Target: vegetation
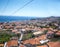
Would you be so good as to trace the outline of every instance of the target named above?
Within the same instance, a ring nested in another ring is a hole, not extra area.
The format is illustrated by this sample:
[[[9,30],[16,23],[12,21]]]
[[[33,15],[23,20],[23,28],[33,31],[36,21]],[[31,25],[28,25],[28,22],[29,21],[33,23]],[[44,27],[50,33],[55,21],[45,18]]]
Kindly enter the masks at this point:
[[[60,35],[56,35],[55,33],[54,38],[50,39],[50,40],[54,42],[59,41],[60,41]]]
[[[45,30],[43,34],[46,34],[48,31],[49,30]]]
[[[55,24],[54,26],[54,22],[50,23],[49,22],[49,27],[53,28],[54,29],[58,28]]]
[[[4,33],[2,34],[0,34],[0,43],[4,43],[4,42],[8,41],[11,36],[11,35]]]
[[[15,35],[18,36],[16,37],[20,38],[21,34],[19,33]]]
[[[32,35],[32,33],[28,33],[27,35],[26,33],[23,37],[23,41],[24,40],[31,38],[32,38],[33,33]]]
[[[17,35],[11,32],[2,30],[0,33],[0,43],[4,43],[10,40],[11,36],[12,37]],[[9,32],[9,33],[8,34],[8,32]]]
[[[42,28],[48,28],[50,27],[44,26],[39,26]]]
[[[53,39],[49,39],[54,42],[59,41],[60,41],[60,38],[51,38]]]

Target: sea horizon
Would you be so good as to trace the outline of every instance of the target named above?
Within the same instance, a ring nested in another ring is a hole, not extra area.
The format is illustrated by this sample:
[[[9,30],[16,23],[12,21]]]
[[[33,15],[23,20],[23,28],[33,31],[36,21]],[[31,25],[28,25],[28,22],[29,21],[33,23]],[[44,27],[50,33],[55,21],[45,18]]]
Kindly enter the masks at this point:
[[[38,17],[32,17],[20,16],[0,16],[0,22],[8,22],[19,21],[30,20],[31,19],[36,18]]]
[[[4,15],[4,16],[0,15],[0,22],[13,22],[13,21],[24,21],[24,20],[31,20],[31,19],[36,19],[36,18],[47,18],[47,17],[28,17],[28,16],[6,16]],[[50,16],[50,17],[58,17],[58,16]],[[49,18],[49,17],[48,18]]]

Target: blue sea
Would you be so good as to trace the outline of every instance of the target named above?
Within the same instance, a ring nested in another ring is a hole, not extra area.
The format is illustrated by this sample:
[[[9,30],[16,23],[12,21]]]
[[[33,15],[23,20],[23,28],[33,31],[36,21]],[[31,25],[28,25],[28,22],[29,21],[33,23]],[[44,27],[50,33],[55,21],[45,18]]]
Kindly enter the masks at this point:
[[[6,22],[17,21],[29,20],[35,18],[33,17],[29,17],[17,16],[0,16],[0,22]]]

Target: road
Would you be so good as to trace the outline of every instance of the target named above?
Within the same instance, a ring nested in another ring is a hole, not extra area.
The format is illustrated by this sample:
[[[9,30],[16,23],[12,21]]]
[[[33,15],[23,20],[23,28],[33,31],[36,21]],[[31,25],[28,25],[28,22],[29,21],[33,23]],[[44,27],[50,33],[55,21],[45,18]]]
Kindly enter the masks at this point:
[[[20,47],[21,41],[23,37],[24,33],[23,35],[23,31],[19,32],[21,33],[21,35],[19,39],[18,40],[18,45],[19,43],[18,47]],[[4,47],[8,47],[6,46],[7,44],[7,42],[5,42]]]
[[[20,31],[21,35],[18,41],[18,45],[19,43],[18,47],[20,47],[21,41],[23,37],[24,34],[22,30],[21,33]]]

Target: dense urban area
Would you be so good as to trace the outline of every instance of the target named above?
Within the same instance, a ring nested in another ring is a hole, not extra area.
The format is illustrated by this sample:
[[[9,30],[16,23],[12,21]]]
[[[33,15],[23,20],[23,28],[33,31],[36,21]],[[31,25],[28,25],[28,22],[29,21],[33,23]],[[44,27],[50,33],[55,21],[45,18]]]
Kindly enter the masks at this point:
[[[12,22],[0,22],[0,47],[60,47],[60,17],[55,17],[51,16],[53,17],[41,18],[36,18],[28,20],[20,21],[18,21],[14,22],[16,21]]]

